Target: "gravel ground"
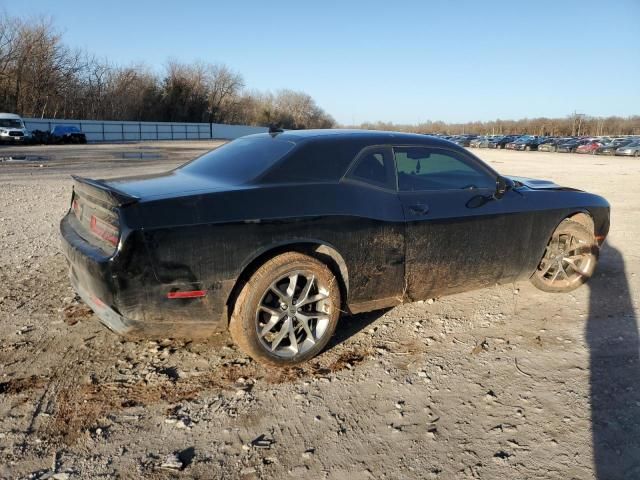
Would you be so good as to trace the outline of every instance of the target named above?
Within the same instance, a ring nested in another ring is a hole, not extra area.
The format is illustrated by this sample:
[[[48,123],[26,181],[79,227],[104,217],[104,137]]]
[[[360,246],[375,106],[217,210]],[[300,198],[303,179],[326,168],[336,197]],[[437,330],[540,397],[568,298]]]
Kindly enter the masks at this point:
[[[67,208],[71,189],[70,173],[102,177],[164,171],[216,145],[210,141],[93,146],[0,148],[0,478],[276,478],[298,477],[357,480],[375,478],[500,478],[589,479],[640,478],[640,372],[638,336],[640,161],[628,158],[484,150],[474,151],[502,173],[546,178],[604,195],[612,203],[612,227],[595,279],[571,294],[553,295],[540,292],[527,283],[501,286],[343,319],[329,351],[302,368],[283,371],[265,370],[239,353],[224,334],[205,342],[125,341],[102,328],[91,311],[75,300],[58,240],[58,223]]]

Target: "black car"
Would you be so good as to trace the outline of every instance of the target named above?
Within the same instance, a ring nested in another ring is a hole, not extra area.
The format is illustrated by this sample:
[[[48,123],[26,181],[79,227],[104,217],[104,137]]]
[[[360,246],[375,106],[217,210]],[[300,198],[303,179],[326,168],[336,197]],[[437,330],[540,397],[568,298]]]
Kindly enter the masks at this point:
[[[53,143],[51,144],[62,143],[85,144],[87,143],[86,135],[78,127],[70,125],[56,125],[51,130],[48,136],[47,143]]]
[[[589,142],[589,140],[583,139],[572,139],[563,143],[557,144],[556,151],[560,153],[575,153],[578,147]]]
[[[518,138],[517,136],[509,135],[507,136],[499,137],[494,139],[489,142],[488,143],[488,148],[498,149],[502,149],[506,148],[506,145],[511,142]]]
[[[599,155],[608,155],[612,156],[616,154],[616,149],[626,146],[633,143],[634,139],[621,139],[619,140],[615,140],[602,146],[597,149],[595,153]]]
[[[544,140],[540,137],[534,136],[524,136],[506,144],[506,148],[521,151],[528,151],[537,150],[539,143]]]
[[[28,143],[33,144],[45,144],[49,143],[50,133],[49,131],[36,129],[31,132],[31,135]]]
[[[98,180],[76,177],[69,210],[60,226],[72,284],[81,297],[110,329],[121,334],[167,337],[196,337],[227,329],[244,352],[269,365],[291,365],[311,358],[324,348],[335,329],[341,313],[351,314],[523,279],[548,292],[573,291],[594,273],[599,248],[609,230],[609,205],[605,199],[582,191],[563,188],[549,181],[502,176],[478,158],[452,142],[422,135],[372,131],[309,130],[254,135],[238,139],[171,171],[160,174]]]

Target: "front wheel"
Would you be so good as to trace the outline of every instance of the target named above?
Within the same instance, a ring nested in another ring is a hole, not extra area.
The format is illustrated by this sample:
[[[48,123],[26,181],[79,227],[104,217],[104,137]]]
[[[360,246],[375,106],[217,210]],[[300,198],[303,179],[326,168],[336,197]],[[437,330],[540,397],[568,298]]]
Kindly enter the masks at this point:
[[[546,292],[561,293],[570,292],[583,284],[592,276],[597,264],[599,250],[595,238],[594,233],[581,224],[570,220],[565,220],[557,228],[547,246],[543,257],[536,271],[530,279],[533,285],[539,289]]]
[[[335,330],[340,313],[340,290],[336,278],[327,266],[313,257],[296,252],[288,252],[277,256],[263,264],[244,285],[236,301],[229,327],[232,338],[242,351],[261,363],[276,366],[289,366],[301,363],[315,356],[322,351],[329,341]]]

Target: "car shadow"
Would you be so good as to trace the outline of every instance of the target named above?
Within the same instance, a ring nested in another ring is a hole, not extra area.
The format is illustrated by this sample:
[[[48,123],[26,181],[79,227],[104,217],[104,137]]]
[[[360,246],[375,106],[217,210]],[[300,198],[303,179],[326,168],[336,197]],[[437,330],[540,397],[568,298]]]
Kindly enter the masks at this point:
[[[592,435],[595,477],[600,480],[605,480],[640,478],[640,344],[637,321],[622,255],[615,247],[606,246],[602,249],[599,267],[596,274],[589,282],[589,312],[586,327],[586,336],[590,358],[590,388]]]
[[[328,351],[339,345],[366,328],[393,308],[386,308],[384,309],[378,310],[354,315],[341,317],[339,321],[335,332],[328,344],[325,350]]]

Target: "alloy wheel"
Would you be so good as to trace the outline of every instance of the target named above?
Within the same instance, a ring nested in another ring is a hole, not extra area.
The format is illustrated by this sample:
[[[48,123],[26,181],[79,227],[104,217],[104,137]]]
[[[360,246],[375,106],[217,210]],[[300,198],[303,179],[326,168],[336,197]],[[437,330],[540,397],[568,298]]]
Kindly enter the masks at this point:
[[[565,288],[589,278],[593,271],[593,265],[597,258],[591,240],[572,233],[559,233],[554,236],[547,247],[543,258],[540,264],[538,273],[541,280],[548,285],[559,288]]]
[[[330,321],[330,300],[329,289],[327,285],[323,285],[313,273],[305,271],[295,271],[289,273],[272,283],[263,295],[256,311],[256,329],[258,338],[261,344],[272,354],[282,358],[290,358],[306,352],[310,349],[327,334]]]

